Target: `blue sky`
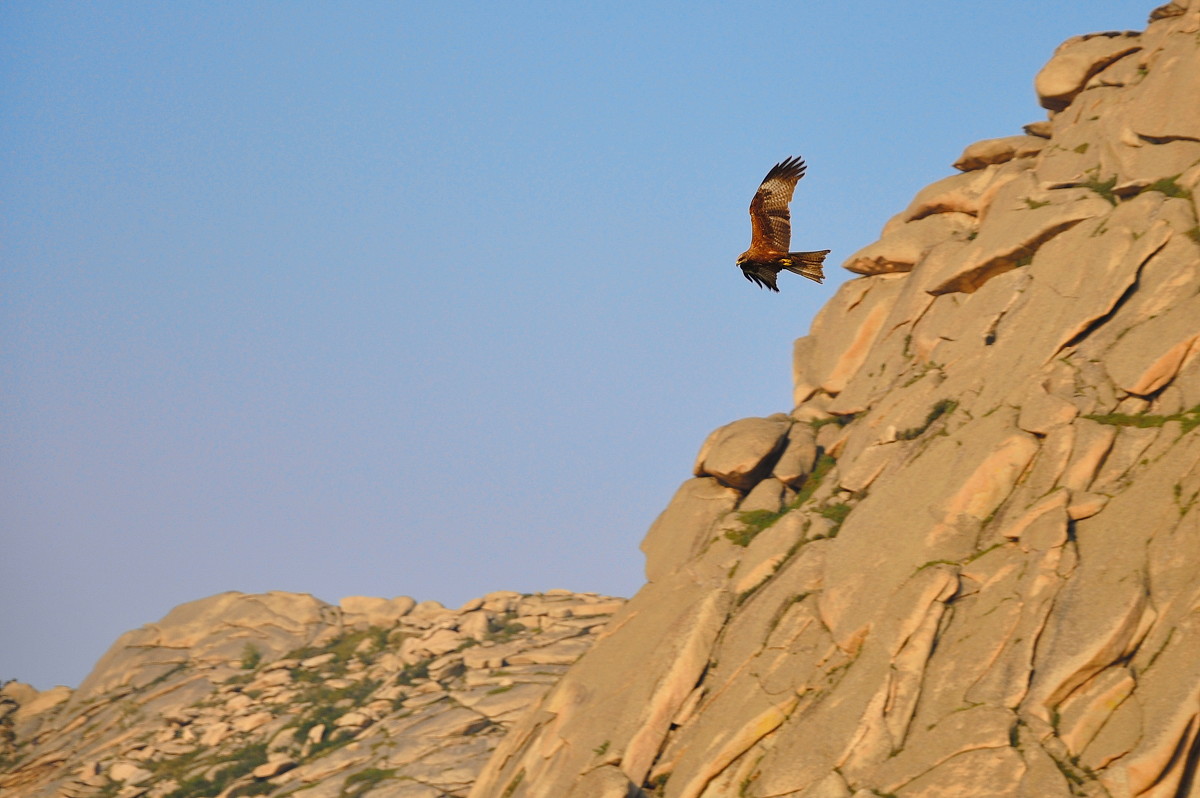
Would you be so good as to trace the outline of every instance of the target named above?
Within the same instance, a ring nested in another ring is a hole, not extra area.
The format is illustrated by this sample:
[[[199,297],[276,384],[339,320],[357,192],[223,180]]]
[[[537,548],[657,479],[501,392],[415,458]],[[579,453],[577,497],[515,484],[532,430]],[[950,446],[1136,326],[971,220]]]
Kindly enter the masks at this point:
[[[119,633],[156,620],[177,604],[227,590],[310,592],[330,602],[347,595],[410,596],[456,605],[493,590],[571,589],[630,596],[642,584],[641,536],[684,479],[707,432],[736,418],[791,410],[790,345],[848,274],[838,266],[975,140],[1020,133],[1021,124],[1041,119],[1032,78],[1064,38],[1101,30],[1142,29],[1153,3],[1119,0],[752,3],[93,3],[11,0],[0,5],[0,525],[0,679],[75,686]],[[793,154],[810,163],[792,209],[795,249],[833,249],[824,287],[784,274],[778,296],[745,282],[733,261],[749,242],[748,200],[768,167]]]

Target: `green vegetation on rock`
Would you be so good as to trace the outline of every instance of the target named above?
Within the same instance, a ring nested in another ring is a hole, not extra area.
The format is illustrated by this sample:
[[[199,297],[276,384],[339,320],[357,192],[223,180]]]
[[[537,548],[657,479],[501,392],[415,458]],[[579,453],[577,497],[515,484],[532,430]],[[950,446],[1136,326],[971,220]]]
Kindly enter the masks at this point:
[[[223,758],[214,761],[213,765],[221,765],[217,769],[205,768],[211,775],[196,775],[182,780],[176,789],[166,794],[165,798],[206,798],[220,794],[235,780],[248,774],[267,761],[267,745],[264,741],[246,745]]]
[[[1100,414],[1086,414],[1085,418],[1107,425],[1143,428],[1154,428],[1161,427],[1169,421],[1178,421],[1181,425],[1181,432],[1185,434],[1200,426],[1200,404],[1187,410],[1178,413],[1166,415],[1159,415],[1147,413],[1133,414],[1116,413]]]
[[[950,399],[943,399],[934,404],[923,423],[919,426],[898,432],[896,436],[897,440],[912,440],[922,435],[937,420],[944,415],[952,413],[958,406],[958,401]]]

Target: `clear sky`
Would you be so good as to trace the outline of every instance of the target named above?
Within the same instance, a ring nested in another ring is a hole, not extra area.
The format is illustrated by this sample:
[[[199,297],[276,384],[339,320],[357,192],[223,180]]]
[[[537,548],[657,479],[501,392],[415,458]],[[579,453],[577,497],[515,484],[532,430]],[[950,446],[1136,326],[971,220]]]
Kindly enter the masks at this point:
[[[839,267],[923,186],[948,174],[965,145],[1043,118],[1031,82],[1061,40],[1080,33],[1142,28],[1154,2],[1119,0],[741,3],[71,2],[8,0],[0,5],[0,678],[76,686],[119,633],[159,619],[177,604],[228,590],[308,592],[333,603],[345,595],[410,596],[456,605],[490,591],[562,588],[630,596],[642,583],[641,537],[689,471],[707,432],[736,418],[791,410],[790,345],[848,274]],[[792,209],[794,249],[833,249],[824,287],[784,273],[778,295],[746,283],[733,261],[749,242],[748,200],[769,166],[793,154],[810,163]]]

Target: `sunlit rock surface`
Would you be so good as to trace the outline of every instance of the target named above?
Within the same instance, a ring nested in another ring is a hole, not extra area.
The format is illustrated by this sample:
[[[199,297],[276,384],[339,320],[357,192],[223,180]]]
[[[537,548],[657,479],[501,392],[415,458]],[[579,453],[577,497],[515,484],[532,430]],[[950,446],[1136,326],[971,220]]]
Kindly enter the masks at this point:
[[[493,593],[453,611],[434,602],[350,596],[334,607],[304,593],[224,594],[179,606],[160,621],[121,636],[77,691],[63,687],[41,693],[13,681],[0,690],[0,795],[17,798],[40,796],[150,798],[285,794],[306,798],[372,794],[417,798],[464,796],[504,731],[590,646],[597,632],[623,601],[597,595],[553,591],[543,594]]]
[[[14,682],[0,692],[0,790],[4,795],[139,798],[253,795],[404,798],[971,798],[976,796],[1189,798],[1200,790],[1200,0],[1176,0],[1153,11],[1147,30],[1078,36],[1061,46],[1033,82],[1049,118],[964,148],[953,173],[924,189],[844,265],[858,276],[839,288],[794,348],[792,412],[732,422],[708,436],[687,479],[644,538],[647,584],[628,602],[597,596],[492,594],[455,611],[405,599],[346,599],[339,608],[296,594],[214,596],[122,638],[80,689],[38,692]]]
[[[1036,89],[1051,118],[1019,135],[969,145],[955,165],[962,172],[932,184],[845,265],[862,276],[843,285],[795,347],[795,408],[787,426],[777,417],[734,422],[709,437],[695,471],[645,538],[650,582],[620,610],[598,642],[505,738],[471,792],[472,798],[664,796],[668,798],[837,798],[953,796],[1200,796],[1200,225],[1200,2],[1179,1],[1156,11],[1147,31],[1081,36],[1062,45],[1036,79]]]

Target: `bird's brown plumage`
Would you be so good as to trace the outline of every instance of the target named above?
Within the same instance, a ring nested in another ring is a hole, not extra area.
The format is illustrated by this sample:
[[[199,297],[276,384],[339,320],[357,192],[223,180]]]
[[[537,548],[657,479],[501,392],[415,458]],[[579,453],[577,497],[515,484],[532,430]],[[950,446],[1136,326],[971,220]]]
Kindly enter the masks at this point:
[[[746,279],[777,292],[776,279],[779,271],[786,269],[820,283],[823,279],[822,263],[829,250],[809,252],[789,252],[791,233],[789,206],[797,183],[804,175],[807,166],[801,157],[791,157],[777,164],[767,173],[750,204],[752,239],[750,248],[737,259]]]

